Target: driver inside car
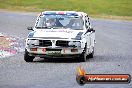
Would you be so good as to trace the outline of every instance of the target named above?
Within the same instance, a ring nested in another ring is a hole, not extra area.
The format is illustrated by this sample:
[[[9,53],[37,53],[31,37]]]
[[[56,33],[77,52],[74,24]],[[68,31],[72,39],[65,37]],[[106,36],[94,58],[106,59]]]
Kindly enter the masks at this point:
[[[47,27],[53,27],[55,24],[55,19],[48,19],[45,24],[46,24]]]

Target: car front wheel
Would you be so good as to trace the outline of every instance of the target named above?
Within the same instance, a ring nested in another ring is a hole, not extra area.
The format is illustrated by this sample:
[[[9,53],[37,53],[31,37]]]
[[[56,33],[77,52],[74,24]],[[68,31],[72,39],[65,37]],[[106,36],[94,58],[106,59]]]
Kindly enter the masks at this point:
[[[24,60],[27,62],[33,62],[33,60],[35,57],[27,55],[30,53],[25,49]]]

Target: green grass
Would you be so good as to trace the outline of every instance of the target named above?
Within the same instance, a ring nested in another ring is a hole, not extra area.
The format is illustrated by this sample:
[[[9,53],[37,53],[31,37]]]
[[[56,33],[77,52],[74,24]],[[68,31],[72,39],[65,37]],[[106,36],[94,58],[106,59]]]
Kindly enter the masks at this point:
[[[35,12],[39,12],[47,10],[68,10],[83,11],[89,14],[94,16],[95,15],[103,15],[110,16],[108,15],[117,16],[132,16],[132,0],[0,0],[0,9],[5,9],[19,11],[26,11]]]

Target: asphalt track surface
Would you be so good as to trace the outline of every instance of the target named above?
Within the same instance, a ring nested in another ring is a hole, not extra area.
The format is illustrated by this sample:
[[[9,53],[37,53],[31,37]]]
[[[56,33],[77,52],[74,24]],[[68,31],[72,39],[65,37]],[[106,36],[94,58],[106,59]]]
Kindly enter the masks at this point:
[[[93,27],[96,31],[96,42],[97,42],[95,50],[95,55],[93,59],[86,60],[88,61],[86,62],[82,62],[80,63],[74,60],[67,59],[67,60],[63,59],[51,60],[45,60],[42,58],[35,58],[35,61],[31,63],[26,63],[23,58],[24,51],[13,56],[4,58],[0,58],[0,88],[132,88],[132,83],[128,84],[87,84],[83,86],[78,85],[76,81],[76,75],[77,69],[80,65],[85,69],[88,74],[128,74],[132,75],[132,21],[109,20],[103,19],[91,19],[91,23]],[[36,18],[36,15],[31,13],[22,13],[4,12],[0,12],[0,32],[17,37],[24,39],[25,39],[29,31],[25,28],[28,26],[33,26],[35,22]]]

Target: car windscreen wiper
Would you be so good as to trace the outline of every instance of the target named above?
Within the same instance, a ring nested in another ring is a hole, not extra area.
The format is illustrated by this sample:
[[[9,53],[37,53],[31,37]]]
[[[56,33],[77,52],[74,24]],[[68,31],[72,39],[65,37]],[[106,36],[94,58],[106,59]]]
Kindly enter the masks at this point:
[[[45,29],[43,28],[49,29],[52,27],[43,26],[41,27],[36,27],[34,28],[41,29]]]
[[[63,27],[51,27],[54,29],[61,29],[59,28],[64,29],[64,27]]]
[[[76,30],[84,30],[82,29],[73,29]]]

